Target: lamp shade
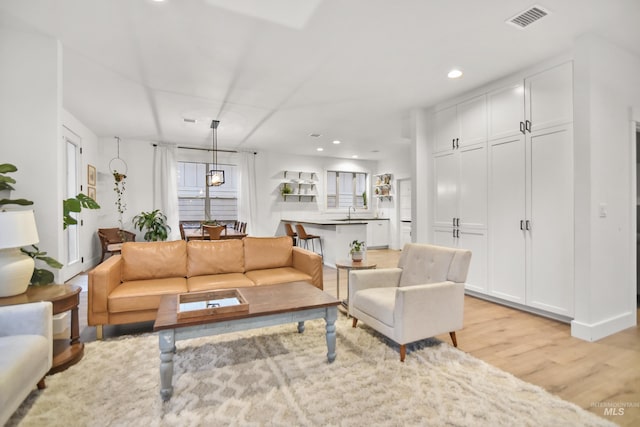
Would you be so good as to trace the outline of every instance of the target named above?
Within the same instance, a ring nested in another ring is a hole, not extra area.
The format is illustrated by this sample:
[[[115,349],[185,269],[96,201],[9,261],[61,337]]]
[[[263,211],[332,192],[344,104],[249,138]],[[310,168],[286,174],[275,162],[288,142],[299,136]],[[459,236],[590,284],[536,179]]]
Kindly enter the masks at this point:
[[[39,239],[36,226],[34,214],[33,210],[26,210],[22,211],[8,211],[0,212],[0,249],[17,248],[38,243]]]

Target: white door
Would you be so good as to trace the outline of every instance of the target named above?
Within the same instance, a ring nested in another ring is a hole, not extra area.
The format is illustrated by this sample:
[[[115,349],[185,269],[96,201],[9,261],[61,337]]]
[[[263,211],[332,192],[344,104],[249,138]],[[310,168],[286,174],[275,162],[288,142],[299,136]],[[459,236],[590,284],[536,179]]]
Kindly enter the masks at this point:
[[[400,223],[398,240],[400,248],[403,248],[406,243],[411,243],[412,241],[411,237],[412,217],[411,211],[412,207],[411,199],[412,195],[411,179],[397,179],[399,207],[398,205]]]
[[[455,149],[455,139],[459,137],[459,131],[457,114],[457,110],[456,106],[453,106],[436,112],[434,118],[436,131],[435,134],[435,152],[438,152]]]
[[[525,299],[526,273],[525,267],[526,251],[524,224],[526,212],[525,205],[526,178],[525,169],[525,137],[522,135],[491,142],[489,146],[489,224],[490,235],[488,244],[489,248],[488,253],[490,265],[489,272],[489,290],[493,295],[513,302],[524,303]]]
[[[530,209],[527,216],[530,220],[529,243],[530,265],[527,284],[527,304],[534,307],[559,314],[569,316],[573,316],[573,245],[574,241],[573,224],[573,205],[572,128],[570,124],[535,133],[529,138],[528,151],[530,159]]]
[[[529,130],[533,132],[573,121],[573,102],[572,63],[568,62],[527,78],[525,82],[525,111],[526,119],[530,121]]]
[[[460,220],[458,225],[467,228],[479,228],[486,229],[487,219],[487,154],[486,145],[482,144],[459,149],[459,182],[458,187],[458,209],[457,216]]]
[[[486,96],[483,95],[458,104],[457,109],[459,125],[459,141],[456,145],[460,147],[468,146],[474,144],[485,142],[487,138],[487,113]]]
[[[81,192],[80,184],[81,182],[79,170],[82,163],[80,157],[80,138],[75,134],[66,128],[63,128],[63,138],[65,146],[66,160],[66,188],[65,198],[70,198],[74,197]],[[78,225],[69,225],[66,230],[64,242],[66,258],[64,262],[65,267],[62,273],[62,280],[67,280],[83,271],[81,252],[80,237],[81,219],[80,214],[71,214],[78,221]]]
[[[488,139],[491,140],[522,134],[520,124],[524,119],[524,83],[521,81],[511,85],[501,88],[489,93],[487,97],[488,109]]]
[[[457,214],[458,156],[456,152],[451,151],[434,157],[435,189],[434,226],[454,226],[453,221]]]

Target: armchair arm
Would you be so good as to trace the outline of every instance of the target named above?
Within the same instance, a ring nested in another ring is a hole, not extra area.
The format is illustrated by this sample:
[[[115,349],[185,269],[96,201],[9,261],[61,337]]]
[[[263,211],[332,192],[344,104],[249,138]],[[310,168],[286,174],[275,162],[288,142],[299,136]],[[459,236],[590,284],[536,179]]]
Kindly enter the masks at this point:
[[[88,324],[92,326],[106,323],[108,319],[108,296],[115,288],[121,284],[122,260],[121,255],[114,255],[89,272],[88,277],[88,307],[87,311],[88,317]]]
[[[48,301],[22,304],[7,306],[0,308],[0,336],[21,335],[42,335],[50,341],[52,341],[52,303]]]
[[[311,276],[313,285],[322,290],[323,288],[323,264],[321,256],[313,252],[297,247],[293,247],[292,263],[292,267]]]
[[[122,232],[123,242],[126,242],[135,241],[136,237],[136,234],[130,231],[124,230],[120,230],[121,234]]]
[[[402,272],[402,268],[386,268],[384,269],[360,270],[351,270],[349,274],[349,295],[353,295],[358,291],[369,288],[380,287],[397,287],[399,283]]]
[[[396,290],[396,298],[394,310],[394,335],[403,342],[410,342],[447,332],[459,330],[463,328],[464,302],[464,283],[458,283],[447,281],[431,284],[400,287]]]

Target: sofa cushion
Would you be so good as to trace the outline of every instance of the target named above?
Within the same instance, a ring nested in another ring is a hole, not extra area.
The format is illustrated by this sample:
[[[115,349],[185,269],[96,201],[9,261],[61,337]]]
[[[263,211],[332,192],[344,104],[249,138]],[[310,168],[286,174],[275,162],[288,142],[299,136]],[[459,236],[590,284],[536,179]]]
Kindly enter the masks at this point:
[[[242,240],[234,239],[227,240],[209,241],[199,240],[189,241],[187,245],[187,277],[232,273],[244,273],[244,252]]]
[[[279,237],[247,237],[243,238],[244,246],[245,272],[282,267],[292,267],[292,239],[287,236],[281,236]]]
[[[396,287],[381,287],[379,288],[370,288],[361,290],[355,293],[351,298],[353,299],[352,304],[358,307],[358,309],[392,328],[394,325],[394,312]]]
[[[198,276],[191,277],[187,279],[187,285],[189,292],[195,292],[209,290],[246,287],[250,287],[255,286],[254,282],[241,273],[225,273],[227,274],[222,274]]]
[[[304,281],[312,284],[312,278],[311,276],[291,267],[282,267],[276,268],[249,271],[244,274],[256,285],[268,285],[300,281]]]
[[[174,277],[170,278],[139,280],[123,282],[110,293],[108,297],[108,306],[109,312],[114,313],[155,309],[159,307],[162,295],[171,294],[186,293],[188,290],[185,277]]]
[[[122,281],[124,282],[147,279],[156,279],[174,277],[186,277],[187,271],[187,259],[186,242],[182,240],[177,241],[161,242],[127,242],[123,244],[122,251]]]

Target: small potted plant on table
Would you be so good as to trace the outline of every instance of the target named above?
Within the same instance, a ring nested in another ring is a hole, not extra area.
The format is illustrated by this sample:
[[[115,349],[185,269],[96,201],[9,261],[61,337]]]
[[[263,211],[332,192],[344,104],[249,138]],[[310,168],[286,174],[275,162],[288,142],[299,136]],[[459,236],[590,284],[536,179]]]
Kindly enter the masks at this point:
[[[365,244],[364,241],[361,241],[355,240],[350,243],[350,251],[351,257],[354,262],[360,262],[363,260]]]

